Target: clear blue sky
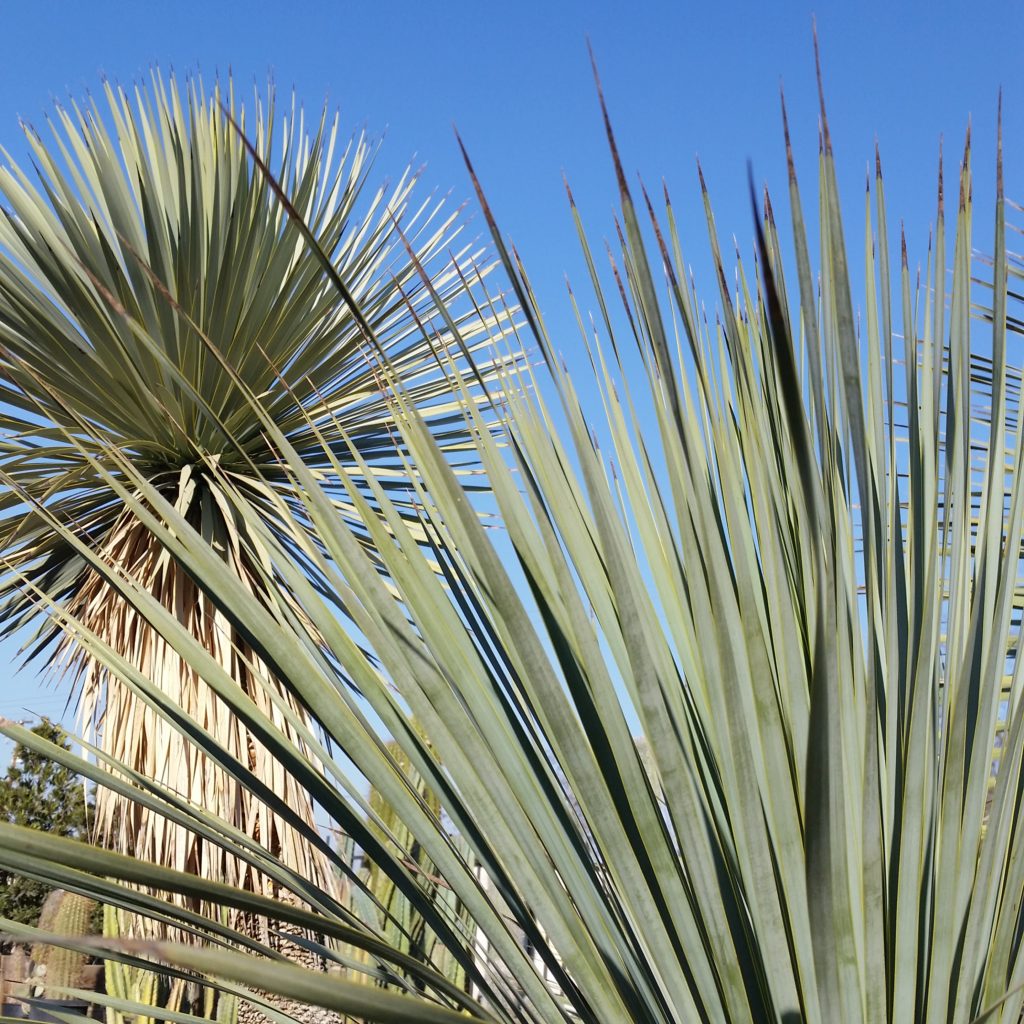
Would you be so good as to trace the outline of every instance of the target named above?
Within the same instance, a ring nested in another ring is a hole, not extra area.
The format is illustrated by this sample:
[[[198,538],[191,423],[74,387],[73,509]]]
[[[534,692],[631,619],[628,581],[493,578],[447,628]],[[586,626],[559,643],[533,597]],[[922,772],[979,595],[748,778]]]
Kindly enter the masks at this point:
[[[979,240],[990,233],[996,96],[1004,87],[1007,193],[1024,200],[1024,76],[1020,72],[1020,41],[1024,36],[1024,4],[975,2],[762,2],[594,3],[523,0],[502,4],[393,0],[389,3],[136,2],[36,2],[0,3],[5,44],[0,83],[0,144],[21,155],[18,119],[41,120],[53,97],[81,96],[105,75],[128,82],[155,63],[181,73],[199,68],[208,79],[231,68],[239,81],[265,81],[268,73],[313,109],[327,96],[349,123],[388,133],[379,171],[395,174],[412,158],[428,164],[427,183],[465,198],[471,191],[450,130],[457,123],[504,230],[514,238],[570,358],[576,343],[565,308],[562,274],[583,277],[561,182],[564,169],[594,238],[610,233],[615,191],[586,54],[585,35],[593,42],[627,171],[638,171],[653,185],[665,176],[710,306],[714,283],[698,258],[705,239],[693,162],[700,153],[724,242],[735,233],[748,253],[752,231],[746,185],[746,161],[772,189],[781,223],[786,176],[777,93],[783,79],[806,203],[813,204],[818,132],[810,17],[817,15],[830,117],[851,251],[861,258],[864,173],[877,135],[885,166],[890,223],[905,219],[912,252],[922,259],[934,208],[936,154],[941,134],[954,172],[969,114],[975,130]],[[0,714],[20,718],[22,707],[59,715],[64,697],[13,671],[14,650],[0,647]]]

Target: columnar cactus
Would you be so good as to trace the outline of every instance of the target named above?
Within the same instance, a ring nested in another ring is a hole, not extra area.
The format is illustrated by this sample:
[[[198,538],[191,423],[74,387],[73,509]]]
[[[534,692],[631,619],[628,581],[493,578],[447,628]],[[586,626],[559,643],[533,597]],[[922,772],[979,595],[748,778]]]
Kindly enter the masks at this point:
[[[35,943],[32,949],[33,981],[37,994],[48,995],[48,990],[73,987],[77,985],[87,958],[84,953],[45,943]],[[65,890],[55,890],[46,900],[41,911],[38,925],[43,931],[70,938],[85,936],[91,933],[95,900]]]
[[[397,888],[392,880],[376,865],[367,861],[365,879],[366,888],[390,916],[381,925],[393,946],[431,965],[459,987],[465,984],[465,972],[458,962],[437,940],[420,913]],[[384,842],[394,842],[398,849],[410,851],[407,866],[417,877],[425,894],[436,904],[442,915],[453,921],[461,921],[461,927],[470,928],[467,913],[455,894],[442,879],[437,877],[437,869],[415,841],[413,836],[396,811],[376,788],[371,788],[370,803],[380,825],[371,826]],[[434,814],[441,817],[441,802],[415,771],[408,756],[395,742],[388,744],[392,755],[411,778],[415,779],[417,791]],[[469,851],[462,841],[455,839],[465,857],[469,859]]]

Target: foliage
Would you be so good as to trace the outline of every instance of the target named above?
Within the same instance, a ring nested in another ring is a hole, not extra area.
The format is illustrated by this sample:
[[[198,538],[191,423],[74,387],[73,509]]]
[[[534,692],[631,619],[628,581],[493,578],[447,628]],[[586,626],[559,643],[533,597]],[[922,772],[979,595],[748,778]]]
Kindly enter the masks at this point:
[[[66,767],[19,743],[13,750],[11,763],[5,776],[0,779],[0,820],[58,835],[84,840],[88,836],[92,806],[82,779]],[[24,923],[36,924],[50,888],[42,883],[8,871],[0,871],[0,916]],[[61,727],[44,717],[32,730],[33,734],[64,749],[69,749],[66,735]]]
[[[669,196],[645,235],[608,128],[623,205],[618,245],[607,281],[583,240],[595,292],[596,328],[579,315],[604,410],[590,414],[547,334],[522,266],[493,232],[561,408],[550,411],[529,367],[502,367],[501,436],[496,438],[466,390],[461,411],[486,471],[514,559],[507,563],[391,362],[378,351],[377,369],[400,440],[417,520],[410,524],[380,479],[354,484],[338,453],[363,466],[354,437],[324,443],[315,470],[250,387],[243,394],[282,475],[273,530],[213,457],[201,462],[240,523],[266,586],[259,601],[168,497],[98,431],[72,447],[97,449],[126,508],[214,603],[345,757],[303,730],[301,745],[234,686],[229,673],[122,565],[105,565],[106,577],[389,879],[466,974],[464,990],[380,926],[403,924],[388,907],[365,915],[294,874],[251,838],[183,801],[161,781],[138,776],[124,792],[238,854],[312,907],[278,905],[277,918],[337,941],[323,952],[349,971],[339,978],[284,964],[254,938],[133,892],[130,882],[268,916],[276,909],[256,893],[11,826],[0,827],[0,864],[120,899],[210,937],[208,945],[149,944],[144,951],[173,971],[200,971],[228,990],[237,982],[380,1022],[924,1021],[1019,1020],[1022,1002],[1024,684],[1017,585],[1024,518],[1023,425],[1007,354],[1009,280],[1001,158],[998,162],[995,247],[986,312],[972,322],[972,171],[969,145],[960,170],[951,276],[947,277],[944,194],[940,183],[935,253],[918,294],[904,253],[891,262],[880,163],[867,204],[865,316],[858,334],[824,104],[817,289],[792,155],[789,162],[796,282],[783,282],[783,251],[768,199],[758,211],[757,276],[740,262],[730,291],[705,190],[721,314],[713,327],[699,314]],[[175,729],[189,732],[243,788],[259,784],[253,770],[197,724],[178,719],[157,685],[78,616],[58,606],[55,619]],[[415,843],[465,912],[453,916],[409,865]],[[35,514],[97,571],[102,558],[41,501]],[[343,489],[373,546],[338,512],[331,489]],[[108,769],[53,752],[71,767],[114,785]],[[160,347],[136,314],[125,311],[142,351]],[[394,830],[363,795],[368,782],[402,827]],[[284,515],[285,493],[302,508],[298,519]],[[973,390],[981,385],[988,414],[979,418]],[[129,959],[139,948],[120,944],[109,955]]]

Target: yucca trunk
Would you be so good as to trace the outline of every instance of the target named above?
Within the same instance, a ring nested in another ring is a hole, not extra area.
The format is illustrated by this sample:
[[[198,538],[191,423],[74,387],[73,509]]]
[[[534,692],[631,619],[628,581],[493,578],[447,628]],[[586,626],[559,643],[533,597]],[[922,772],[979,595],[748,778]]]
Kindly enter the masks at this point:
[[[296,828],[205,752],[147,704],[116,674],[70,636],[65,639],[62,663],[75,673],[81,688],[79,711],[84,730],[111,761],[154,782],[249,835],[277,859],[328,894],[337,895],[337,878],[324,858]],[[310,831],[317,828],[310,794],[291,776],[188,663],[163,638],[99,573],[92,571],[69,608],[83,625],[156,685],[162,694],[283,802]],[[209,652],[255,706],[316,763],[293,722],[310,726],[309,716],[223,614],[161,546],[138,517],[126,509],[101,547],[103,561],[127,575],[157,600]],[[113,850],[276,898],[280,888],[245,860],[105,787],[97,788],[96,821],[100,840]],[[164,492],[199,530],[258,601],[267,587],[254,561],[259,556],[251,538],[247,544],[199,474],[187,469]],[[237,922],[255,937],[266,939],[266,922]],[[137,918],[134,928],[150,935],[160,927]],[[183,901],[200,913],[219,913],[219,908]]]

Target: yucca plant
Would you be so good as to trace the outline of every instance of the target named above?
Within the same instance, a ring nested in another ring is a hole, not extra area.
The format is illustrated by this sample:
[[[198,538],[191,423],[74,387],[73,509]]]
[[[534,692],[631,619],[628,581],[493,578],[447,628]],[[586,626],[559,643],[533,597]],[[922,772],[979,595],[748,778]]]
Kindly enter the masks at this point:
[[[0,864],[203,930],[210,945],[119,945],[110,957],[152,956],[172,971],[202,971],[213,985],[247,984],[377,1021],[602,1022],[1018,1022],[1022,1008],[1024,847],[1019,838],[1024,720],[1017,589],[1024,511],[1019,380],[1007,357],[1009,279],[1022,271],[1006,254],[1002,159],[998,155],[994,255],[984,296],[972,293],[972,152],[966,147],[952,206],[956,238],[947,278],[946,195],[940,179],[935,242],[924,278],[916,285],[905,252],[890,260],[880,161],[866,207],[864,313],[858,329],[824,104],[816,285],[792,153],[788,154],[796,282],[783,284],[783,247],[767,196],[757,202],[757,274],[740,264],[730,290],[704,191],[719,285],[717,322],[706,320],[688,278],[671,201],[643,226],[608,129],[623,204],[618,248],[605,275],[582,240],[594,288],[595,321],[578,312],[604,408],[588,411],[546,330],[522,266],[493,235],[547,369],[541,382],[524,367],[502,372],[502,437],[496,437],[465,389],[462,407],[508,537],[497,546],[393,364],[379,353],[376,364],[412,490],[415,524],[362,462],[354,434],[335,447],[323,423],[306,421],[321,446],[314,465],[277,425],[261,394],[233,374],[283,472],[269,524],[216,458],[202,462],[241,525],[238,542],[263,580],[260,601],[170,498],[95,430],[70,433],[167,558],[199,586],[254,653],[288,692],[346,755],[336,759],[277,696],[301,743],[240,692],[228,670],[123,565],[109,563],[40,501],[36,513],[131,605],[348,833],[465,971],[466,987],[454,985],[382,926],[408,920],[387,907],[360,915],[304,889],[315,913],[282,906],[278,916],[341,942],[325,952],[350,972],[338,979],[226,949],[253,940],[134,893],[135,881],[239,910],[273,913],[254,893],[20,829],[0,827]],[[213,736],[178,716],[155,682],[71,607],[51,600],[53,618],[158,716],[214,745]],[[121,785],[107,765],[47,752],[226,846],[239,832],[181,802],[163,781],[139,775]],[[220,764],[243,790],[259,782],[246,760],[220,747]],[[409,864],[412,842],[446,886],[443,903]],[[264,849],[244,844],[240,854],[268,873],[287,874]],[[114,310],[146,350],[159,347],[131,310]],[[343,489],[373,544],[339,512],[330,484]],[[402,826],[396,830],[364,795],[367,782]],[[360,468],[364,492],[346,469],[346,456]],[[7,734],[43,746],[11,725]]]
[[[248,404],[253,395],[331,494],[338,512],[365,536],[366,531],[332,468],[337,457],[349,473],[372,475],[404,507],[405,472],[374,363],[379,345],[448,452],[465,445],[446,368],[436,354],[456,341],[436,311],[438,301],[455,310],[464,285],[458,263],[474,254],[455,245],[460,223],[435,197],[415,200],[411,172],[365,196],[377,147],[360,134],[345,141],[327,109],[309,124],[294,102],[280,119],[271,93],[244,109],[229,83],[208,93],[197,80],[184,87],[154,74],[149,89],[104,87],[105,104],[56,109],[48,140],[27,125],[25,136],[36,174],[25,174],[10,157],[0,172],[0,470],[4,478],[0,543],[6,569],[0,589],[3,632],[13,633],[37,618],[40,602],[54,602],[139,669],[183,715],[251,769],[262,790],[242,787],[200,743],[156,714],[103,662],[46,616],[34,639],[48,666],[75,680],[82,724],[126,779],[140,772],[237,827],[302,876],[329,893],[337,880],[318,841],[311,795],[109,581],[110,568],[126,572],[215,657],[245,699],[256,703],[301,750],[308,719],[301,698],[284,687],[197,581],[181,570],[134,512],[136,501],[149,502],[119,466],[123,458],[203,536],[251,597],[271,608],[288,588],[266,578],[269,555],[225,497],[227,483],[283,543],[290,544],[291,518],[305,516],[274,446]],[[270,882],[245,862],[103,787],[97,793],[98,832],[115,850],[262,892]],[[456,315],[468,352],[479,343],[484,328],[469,305]],[[433,274],[429,290],[419,279],[424,265]],[[75,543],[84,543],[98,560],[85,559]]]

